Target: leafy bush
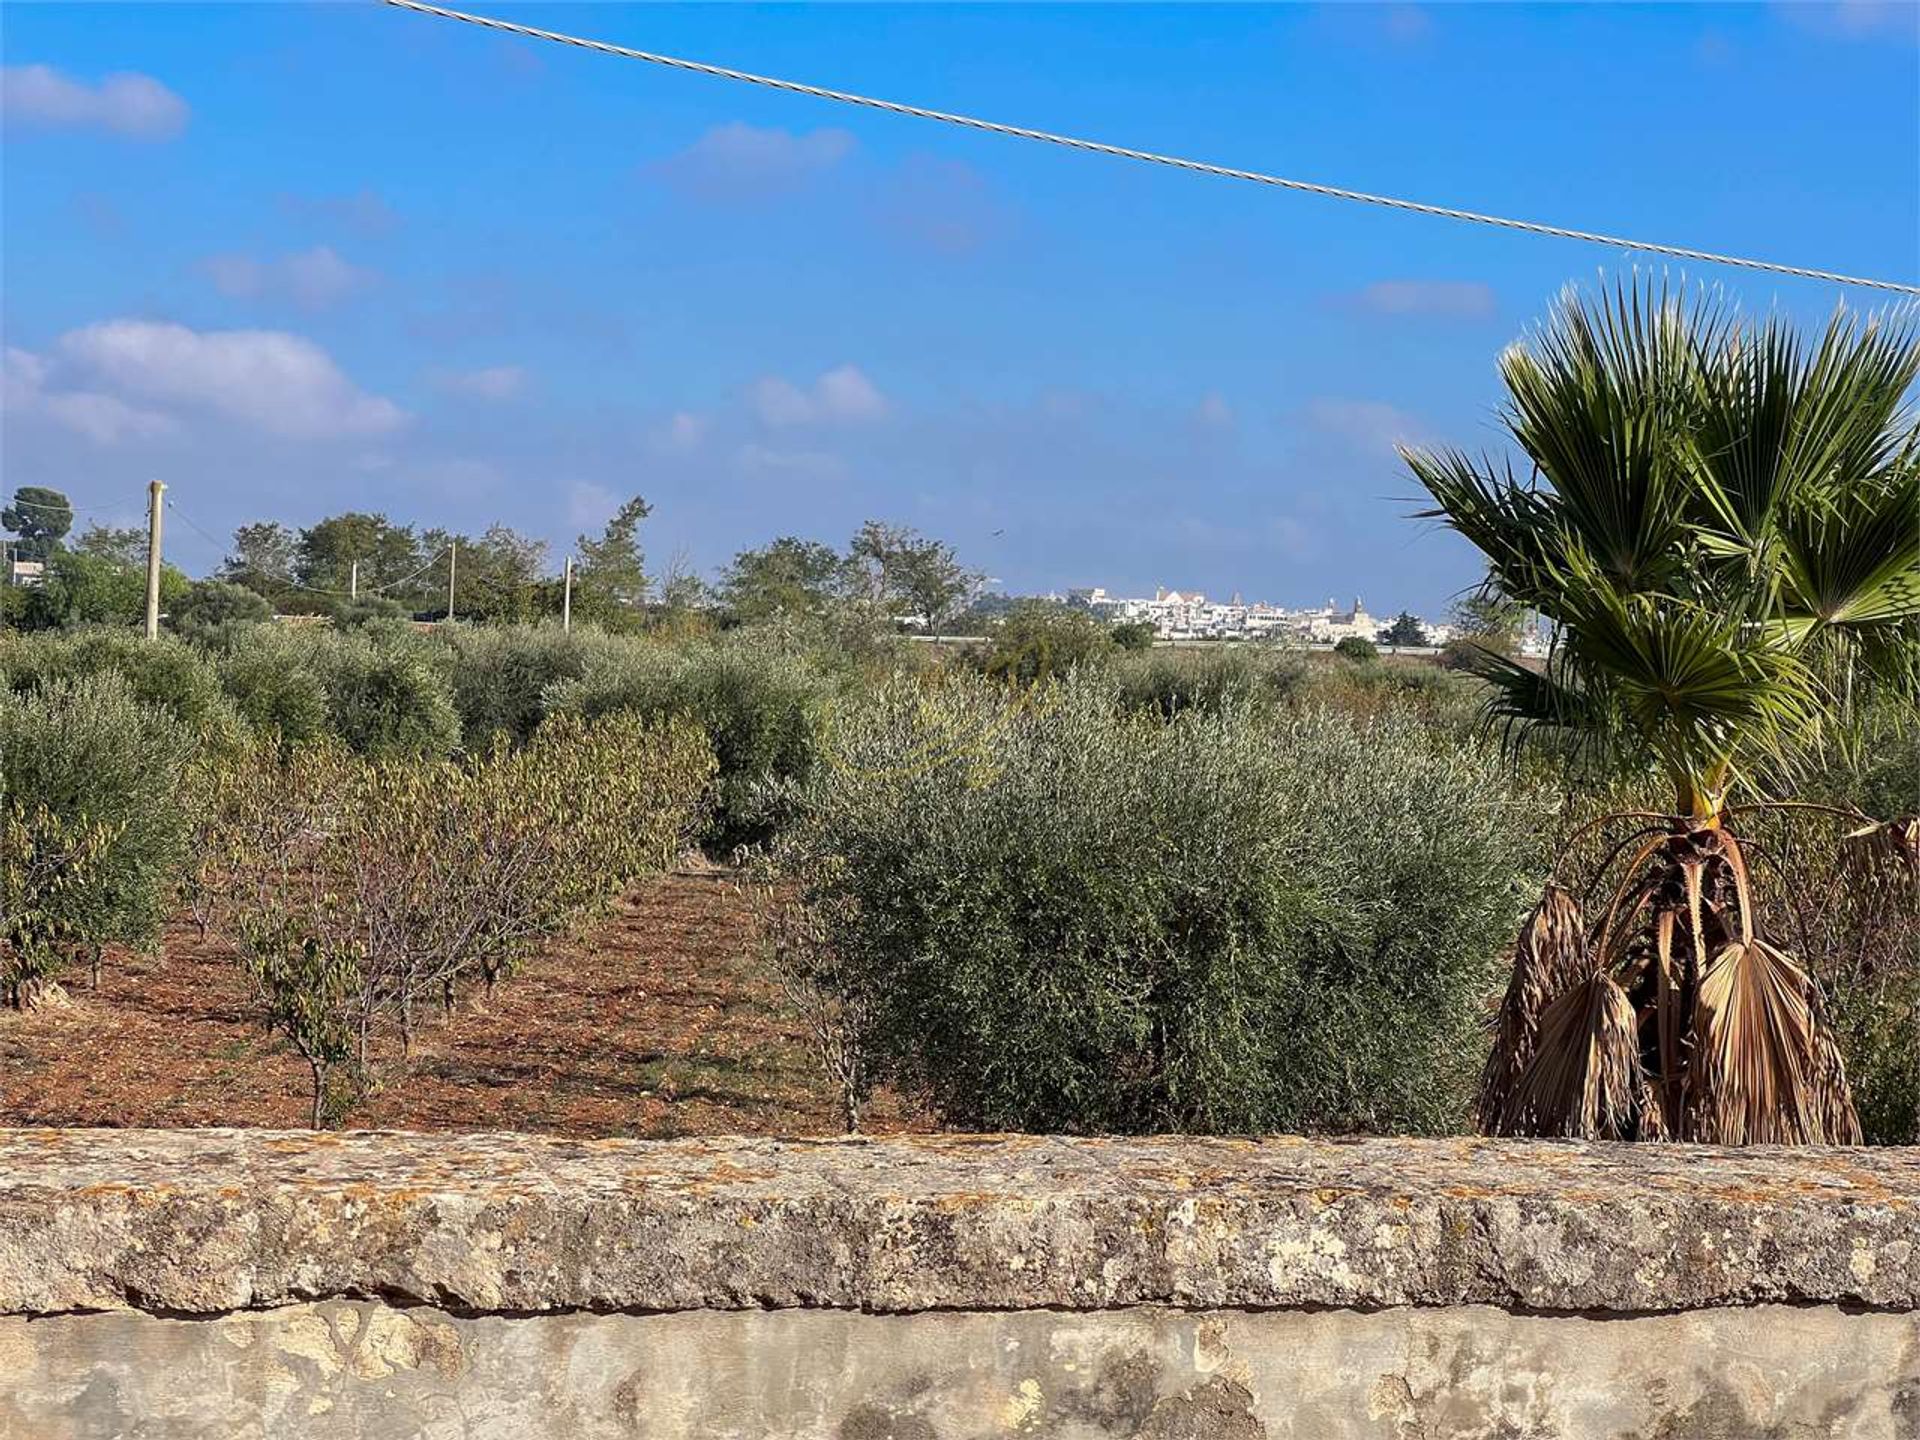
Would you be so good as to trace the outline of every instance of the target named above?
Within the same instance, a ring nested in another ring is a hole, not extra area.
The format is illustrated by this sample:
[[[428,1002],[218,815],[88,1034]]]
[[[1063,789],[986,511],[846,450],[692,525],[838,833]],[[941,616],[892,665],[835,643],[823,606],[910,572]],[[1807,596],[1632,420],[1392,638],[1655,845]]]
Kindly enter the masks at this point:
[[[516,743],[525,743],[545,716],[545,692],[562,681],[576,679],[585,672],[592,641],[553,626],[480,628],[460,626],[440,632],[453,657],[449,673],[466,748],[483,749],[495,733],[504,733]]]
[[[1166,719],[1193,709],[1215,713],[1232,706],[1263,706],[1289,699],[1300,689],[1307,670],[1303,657],[1285,652],[1234,647],[1199,651],[1167,648],[1121,657],[1108,671],[1124,708],[1155,711]]]
[[[1488,756],[1434,740],[1414,717],[1398,711],[1361,724],[1319,711],[1268,719],[1241,705],[1185,710],[1168,723],[1117,713],[1108,687],[1084,677],[1031,698],[976,684],[885,687],[835,729],[829,763],[816,767],[776,863],[812,938],[798,962],[864,1018],[867,1071],[925,1095],[945,1120],[968,1127],[1082,1131],[1456,1128],[1464,1122],[1482,1045],[1479,1017],[1535,864],[1530,847],[1512,839],[1511,784]]]
[[[792,788],[810,773],[835,685],[816,663],[748,632],[678,648],[634,641],[596,647],[579,678],[560,682],[548,692],[548,710],[591,718],[626,711],[646,718],[684,717],[701,727],[711,741],[718,763],[715,797],[702,842],[723,854],[769,838],[788,813]]]
[[[1370,662],[1378,659],[1378,650],[1374,642],[1360,636],[1349,636],[1340,640],[1334,647],[1334,653],[1344,659],[1356,663]]]
[[[454,750],[460,739],[460,724],[447,678],[415,644],[382,642],[362,633],[311,637],[311,655],[327,694],[329,730],[357,754],[380,757],[444,755]]]
[[[240,717],[257,735],[278,737],[283,750],[317,741],[331,734],[332,710],[328,688],[314,657],[313,647],[280,631],[264,629],[217,655],[216,665],[221,683]]]
[[[53,913],[37,952],[14,960],[31,966],[31,975],[17,968],[6,983],[17,1003],[20,980],[50,977],[75,949],[112,942],[144,944],[156,936],[178,892],[193,816],[181,780],[194,746],[190,733],[167,713],[139,701],[125,679],[112,672],[75,679],[54,679],[25,694],[0,695],[0,794],[9,810],[8,895],[38,894]],[[33,876],[49,862],[64,878],[53,894]]]
[[[976,668],[989,677],[1021,685],[1033,685],[1100,661],[1118,648],[1108,629],[1086,613],[1050,601],[1022,600],[1011,606],[993,626],[987,645],[971,652]]]
[[[0,636],[0,675],[15,694],[30,694],[57,682],[113,674],[125,681],[133,700],[166,711],[190,733],[214,745],[228,743],[235,735],[234,714],[224,695],[216,669],[198,649],[168,636],[150,642],[138,634],[117,629],[95,628],[56,633]]]
[[[1151,650],[1156,634],[1155,626],[1145,620],[1115,624],[1109,632],[1112,640],[1121,650],[1132,652]]]
[[[174,630],[189,637],[202,635],[219,626],[260,624],[272,618],[272,608],[265,598],[244,586],[218,580],[195,581],[184,597],[168,611],[168,621]]]

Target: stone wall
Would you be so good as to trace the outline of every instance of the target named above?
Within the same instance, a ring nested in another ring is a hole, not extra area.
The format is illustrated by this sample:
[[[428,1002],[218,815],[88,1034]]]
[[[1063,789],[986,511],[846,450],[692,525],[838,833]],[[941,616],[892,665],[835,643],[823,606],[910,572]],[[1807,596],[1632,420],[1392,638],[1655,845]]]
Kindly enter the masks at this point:
[[[1471,1141],[1125,1140],[950,1136],[878,1141],[582,1142],[508,1135],[295,1134],[225,1131],[0,1131],[0,1437],[600,1437],[893,1440],[1323,1437],[1500,1437],[1917,1440],[1920,1425],[1920,1152],[1778,1151]]]

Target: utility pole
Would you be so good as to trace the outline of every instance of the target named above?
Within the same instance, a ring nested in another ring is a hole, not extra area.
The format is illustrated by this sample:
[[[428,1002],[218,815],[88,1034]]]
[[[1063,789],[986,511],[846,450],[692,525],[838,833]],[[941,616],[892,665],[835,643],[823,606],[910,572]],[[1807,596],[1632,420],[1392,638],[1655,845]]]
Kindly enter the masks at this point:
[[[357,601],[357,580],[358,564],[357,559],[350,562],[349,597],[351,601]]]
[[[149,482],[149,537],[146,579],[145,635],[150,641],[158,638],[161,562],[163,495],[166,487],[162,481],[154,480]]]
[[[572,555],[565,557],[564,568],[563,591],[563,632],[570,632],[571,595],[574,563]]]
[[[447,622],[452,622],[455,617],[455,588],[457,569],[457,541],[449,543],[449,568],[447,614]]]

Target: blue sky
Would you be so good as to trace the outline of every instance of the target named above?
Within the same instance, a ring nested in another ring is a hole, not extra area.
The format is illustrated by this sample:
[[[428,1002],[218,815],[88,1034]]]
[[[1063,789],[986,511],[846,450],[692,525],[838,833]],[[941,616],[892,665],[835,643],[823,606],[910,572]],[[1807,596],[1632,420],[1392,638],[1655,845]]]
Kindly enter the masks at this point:
[[[935,533],[1010,589],[1197,587],[1295,603],[1360,592],[1374,611],[1436,611],[1477,573],[1463,544],[1416,522],[1394,440],[1497,444],[1495,355],[1561,288],[1632,264],[1619,254],[1095,158],[724,83],[367,5],[11,5],[5,9],[4,484],[53,483],[103,519],[132,520],[149,477],[167,480],[179,512],[218,537],[252,517],[300,523],[348,506],[470,530],[500,520],[565,546],[632,492],[650,498],[649,552],[707,570],[781,532],[839,541],[870,515]],[[1920,54],[1913,5],[1095,7],[494,5],[471,6],[533,25],[1156,150],[1462,206],[1903,281],[1920,280]],[[1840,296],[1835,286],[1693,266],[1747,304],[1819,320]],[[196,573],[218,561],[220,547],[176,523],[168,549]]]

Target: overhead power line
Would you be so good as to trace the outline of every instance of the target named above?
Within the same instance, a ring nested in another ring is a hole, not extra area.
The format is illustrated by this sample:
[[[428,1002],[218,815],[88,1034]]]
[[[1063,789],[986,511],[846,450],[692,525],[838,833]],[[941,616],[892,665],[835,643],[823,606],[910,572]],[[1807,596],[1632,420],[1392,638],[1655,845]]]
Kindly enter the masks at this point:
[[[1065,148],[1409,212],[1620,249],[1919,296],[1920,285],[1859,276],[1475,212],[1151,152],[777,78],[547,30],[413,0],[383,0],[389,6],[538,40],[548,41],[674,69]]]

